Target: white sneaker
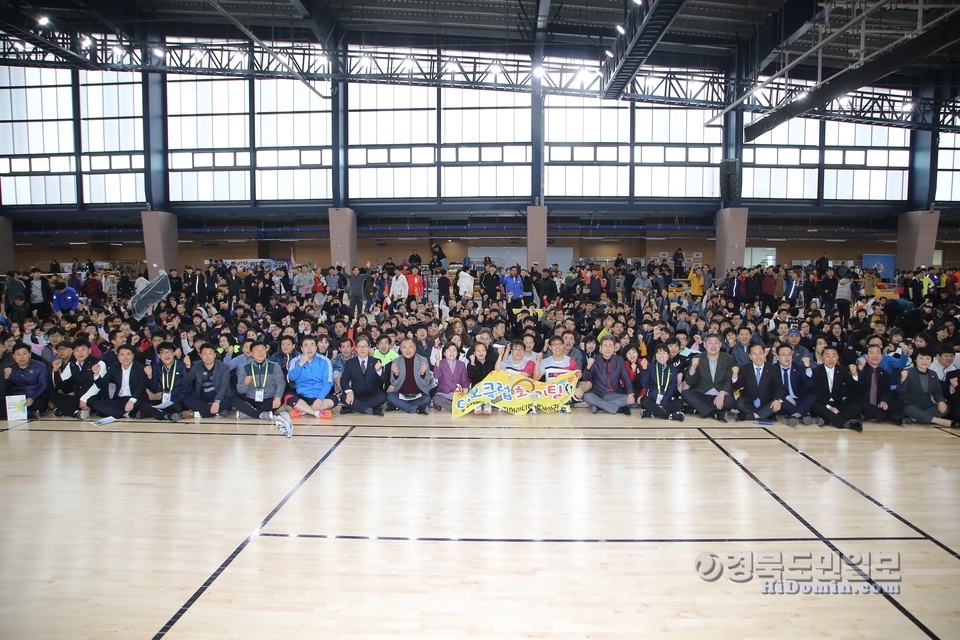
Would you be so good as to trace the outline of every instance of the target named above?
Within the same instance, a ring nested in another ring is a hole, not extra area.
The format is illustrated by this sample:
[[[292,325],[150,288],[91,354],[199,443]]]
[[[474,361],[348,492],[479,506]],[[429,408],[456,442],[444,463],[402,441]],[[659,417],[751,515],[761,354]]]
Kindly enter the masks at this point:
[[[293,433],[293,425],[288,412],[279,412],[274,417],[274,424],[286,437],[290,438]]]
[[[79,412],[79,416],[81,420],[86,420],[90,418],[91,412],[88,410],[80,410]]]

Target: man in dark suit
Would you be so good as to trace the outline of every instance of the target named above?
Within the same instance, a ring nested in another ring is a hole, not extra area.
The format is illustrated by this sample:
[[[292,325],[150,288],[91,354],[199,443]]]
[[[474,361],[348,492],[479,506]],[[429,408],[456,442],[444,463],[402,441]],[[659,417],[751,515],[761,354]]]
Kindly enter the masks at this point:
[[[741,368],[735,387],[742,389],[737,402],[738,415],[737,420],[766,420],[781,410],[784,394],[783,384],[776,365],[766,362],[766,348],[759,344],[752,344],[749,351],[750,365]]]
[[[680,394],[684,401],[696,410],[701,417],[712,417],[721,422],[727,422],[727,412],[736,405],[733,395],[733,387],[738,371],[735,359],[729,354],[721,352],[721,339],[715,332],[704,335],[703,344],[705,355],[692,357],[685,381],[690,387]]]
[[[839,359],[839,352],[835,347],[827,346],[822,353],[823,364],[813,372],[813,389],[816,399],[811,411],[821,425],[827,423],[837,428],[850,429],[856,431],[863,431],[862,424],[858,419],[860,415],[860,404],[855,399],[855,382],[847,370],[837,366]]]
[[[55,393],[51,394],[50,401],[54,408],[54,414],[58,416],[71,415],[79,419],[86,420],[90,415],[90,408],[88,402],[102,396],[102,390],[98,383],[107,374],[107,366],[91,355],[90,344],[82,339],[73,343],[72,359],[64,363],[59,357],[52,362]]]
[[[371,355],[370,337],[364,334],[357,337],[355,346],[356,356],[345,361],[343,372],[340,378],[340,386],[343,392],[341,414],[346,414],[355,412],[371,415],[384,416],[383,405],[387,400],[382,375],[382,366],[379,360]]]
[[[142,364],[136,362],[135,351],[131,345],[120,345],[116,350],[117,366],[109,368],[107,375],[101,382],[105,392],[110,384],[114,385],[114,390],[111,397],[102,397],[91,401],[90,405],[93,412],[101,416],[119,419],[133,414],[139,406],[146,394],[147,378]]]
[[[777,358],[778,366],[775,370],[784,388],[783,402],[777,416],[786,424],[790,426],[797,426],[801,420],[806,424],[813,424],[816,420],[808,414],[816,401],[816,397],[812,390],[812,373],[810,357],[805,355],[799,363],[795,362],[794,351],[789,345],[784,344],[777,347]]]
[[[856,365],[850,364],[850,371],[855,383],[855,396],[859,399],[861,411],[866,419],[880,422],[889,421],[899,424],[902,417],[903,403],[895,390],[896,384],[891,374],[880,366],[883,358],[882,346],[875,344],[868,347],[865,359],[860,360]]]

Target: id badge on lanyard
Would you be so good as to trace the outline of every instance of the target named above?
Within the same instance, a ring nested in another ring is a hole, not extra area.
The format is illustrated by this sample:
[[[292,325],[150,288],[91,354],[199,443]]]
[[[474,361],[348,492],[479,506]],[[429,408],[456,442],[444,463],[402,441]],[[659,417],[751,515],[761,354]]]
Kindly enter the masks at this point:
[[[263,402],[265,393],[264,392],[266,382],[269,371],[269,364],[264,364],[264,370],[262,376],[261,383],[257,384],[255,372],[253,376],[256,389],[255,390],[255,402]]]
[[[263,402],[264,398],[264,390],[265,389],[259,388],[255,390],[255,401],[258,402]]]

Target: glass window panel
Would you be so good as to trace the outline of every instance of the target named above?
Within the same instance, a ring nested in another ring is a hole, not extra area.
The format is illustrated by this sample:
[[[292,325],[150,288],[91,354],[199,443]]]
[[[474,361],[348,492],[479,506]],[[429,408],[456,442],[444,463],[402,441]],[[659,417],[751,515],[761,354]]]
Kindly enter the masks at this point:
[[[908,131],[904,129],[894,128],[887,129],[887,144],[892,147],[908,147],[909,145]]]
[[[294,146],[299,136],[303,136],[306,132],[300,132],[294,128],[294,118],[289,115],[281,115],[276,118],[276,146]]]
[[[955,172],[939,172],[937,184],[936,197],[937,201],[951,201],[954,199],[952,193],[952,183],[951,178]],[[1,179],[0,186],[4,192],[8,188],[6,179]],[[6,196],[5,201],[6,204]]]
[[[295,172],[293,170],[285,169],[276,172],[277,188],[277,198],[283,200],[291,199],[294,191],[294,176]]]
[[[444,136],[444,140],[448,142],[461,142],[464,138],[462,131],[463,127],[463,112],[459,111],[445,111],[443,116]]]
[[[234,147],[245,147],[249,145],[249,137],[248,120],[246,116],[228,116],[229,126],[229,146]]]
[[[28,118],[27,97],[26,89],[15,89],[10,91],[10,95],[12,108],[12,119],[17,120],[24,120]]]
[[[441,147],[441,163],[455,163],[457,160],[457,147]]]
[[[589,137],[585,137],[585,124],[583,111],[579,109],[566,109],[565,114],[566,126],[564,132],[564,137],[559,141],[572,142],[580,142],[593,139]]]
[[[593,162],[595,158],[594,148],[586,146],[575,146],[573,149],[573,160],[577,162]]]
[[[11,158],[11,167],[13,172],[30,172],[30,158]]]
[[[660,146],[650,146],[646,147],[642,147],[641,161],[646,164],[662,164],[664,161],[664,147]]]
[[[837,175],[837,184],[836,199],[852,199],[854,196],[854,171],[850,170],[838,170]]]
[[[106,171],[110,169],[110,156],[91,156],[91,170],[96,171]]]
[[[669,181],[668,194],[669,197],[684,197],[686,186],[686,167],[669,167],[668,170]]]
[[[389,149],[368,149],[367,154],[367,162],[371,164],[387,164],[389,161]]]
[[[863,165],[865,162],[865,151],[861,150],[847,150],[845,153],[845,165]]]
[[[48,172],[50,169],[50,165],[49,158],[43,157],[38,157],[30,160],[30,165],[31,171],[36,172]]]
[[[43,133],[43,152],[53,154],[61,152],[59,141],[59,123],[54,121],[42,123]]]
[[[565,166],[549,165],[545,167],[545,178],[544,191],[547,196],[562,196],[566,195],[564,186]]]
[[[777,165],[777,149],[772,147],[760,147],[755,150],[756,156],[756,164],[763,165]]]
[[[481,153],[481,162],[503,162],[503,147],[483,147],[480,149]]]
[[[652,131],[650,135],[650,140],[654,142],[670,142],[670,112],[665,109],[654,109],[652,112]],[[638,136],[638,141],[641,139]]]
[[[4,158],[0,157],[0,174],[10,173],[10,158]]]
[[[213,166],[213,153],[194,153],[193,156],[193,167],[209,167]]]
[[[703,119],[700,111],[689,111],[687,114],[687,128],[684,140],[688,142],[698,143],[704,141],[704,132]]]
[[[497,126],[495,136],[490,141],[514,142],[528,139],[520,118],[522,112],[511,110],[499,110],[496,112]]]
[[[854,137],[855,142],[853,143],[857,146],[871,146],[872,142],[872,126],[860,124],[855,124]]]
[[[278,152],[278,166],[295,167],[300,166],[300,155],[299,150],[293,149],[291,150],[282,150]]]
[[[173,172],[168,174],[169,193],[171,201],[183,201],[182,190],[182,174]]]
[[[843,151],[835,149],[826,149],[824,154],[825,160],[825,165],[843,165]]]
[[[793,166],[800,164],[800,150],[795,148],[782,148],[778,150],[778,164],[783,165]]]
[[[706,167],[704,170],[704,186],[703,193],[704,197],[719,197],[719,168],[715,167]]]
[[[360,166],[366,164],[366,149],[360,148],[350,148],[348,151],[348,164],[351,166]]]
[[[582,186],[581,193],[584,196],[597,197],[602,194],[600,182],[600,167],[595,165],[590,165],[582,167],[582,173],[581,182]]]
[[[196,117],[197,131],[197,148],[210,148],[215,146],[214,141],[215,136],[221,140],[224,133],[224,119],[206,115]]]
[[[804,139],[804,144],[811,146],[819,146],[820,130],[820,121],[813,119],[803,119],[805,132]]]
[[[891,167],[909,167],[909,151],[905,150],[891,150],[889,153],[889,157],[888,162]]]
[[[794,199],[803,198],[804,177],[802,169],[783,169],[774,171],[771,178],[775,184],[778,178],[777,171],[783,171],[784,189],[784,193],[782,197]]]
[[[407,198],[411,197],[411,171],[409,167],[398,167],[393,169],[393,197],[398,198]]]
[[[106,183],[104,174],[84,176],[86,182],[85,187],[86,201],[93,203],[102,203],[106,202]]]
[[[274,167],[278,166],[278,152],[275,150],[262,150],[257,152],[256,158],[257,158],[257,167]]]
[[[32,121],[27,123],[27,147],[30,154],[39,154],[43,153],[43,123],[39,121]]]
[[[197,140],[197,118],[192,116],[180,117],[181,125],[181,148],[185,148],[190,149],[198,147]]]
[[[751,164],[755,163],[755,150],[750,148],[744,148],[742,154],[742,160],[744,164]]]
[[[65,156],[58,156],[50,159],[50,170],[55,173],[65,173],[71,171],[71,159]],[[0,172],[2,172],[1,168]]]
[[[704,163],[709,163],[709,149],[702,147],[691,147],[687,149],[689,162]]]
[[[567,162],[571,161],[572,155],[572,151],[570,147],[562,146],[549,146],[549,159],[553,162]]]
[[[193,154],[186,152],[182,152],[178,153],[170,153],[170,169],[189,169],[193,167],[192,162]]]
[[[479,148],[475,147],[459,147],[458,152],[458,158],[459,162],[479,162]]]
[[[442,194],[443,197],[461,197],[462,193],[462,171],[460,167],[444,167],[442,171],[442,181],[443,179]]]
[[[617,162],[618,158],[618,147],[613,147],[604,146],[602,147],[596,147],[596,161],[601,162]]]
[[[855,140],[856,124],[842,122],[837,124],[838,128],[838,135],[836,144],[840,146],[853,146],[856,144]]]
[[[657,197],[666,197],[670,195],[669,184],[669,173],[667,167],[656,166],[652,168],[651,177],[650,195]]]
[[[824,199],[837,199],[837,182],[838,178],[836,169],[828,169],[824,171]]]
[[[694,198],[703,197],[703,168],[699,167],[688,167],[685,171],[686,178],[685,197]]]
[[[475,166],[467,166],[462,168],[462,195],[466,197],[475,197],[479,195],[480,191],[480,176],[479,167]]]
[[[131,157],[131,167],[134,169],[144,169],[144,158],[142,154],[132,154]]]
[[[870,167],[888,167],[888,152],[885,150],[871,150],[866,151],[866,164]]]
[[[483,166],[479,168],[479,191],[478,195],[482,197],[490,197],[497,196],[497,167],[491,166]]]
[[[435,161],[435,149],[430,147],[416,147],[412,149],[412,154],[411,161],[415,164],[433,164]]]
[[[250,166],[250,153],[245,151],[239,151],[235,153],[236,165],[239,167],[246,166]]]
[[[230,184],[229,192],[231,200],[250,200],[249,187],[249,182],[248,173],[233,171],[229,172]]]
[[[195,104],[195,109],[194,113],[201,114],[210,114],[214,113],[213,106],[213,82],[205,81],[195,82],[196,89]],[[201,190],[207,192],[206,186],[200,186]],[[209,190],[212,194],[212,181]]]
[[[121,149],[120,142],[120,123],[116,120],[103,120],[103,151],[116,151]]]
[[[667,147],[665,150],[665,162],[686,162],[686,149],[683,147]]]
[[[214,154],[214,162],[215,166],[220,167],[230,167],[234,166],[234,154],[231,152],[219,152]]]
[[[755,197],[768,198],[771,196],[771,169],[767,168],[758,168],[754,170]]]
[[[116,155],[111,158],[111,168],[114,170],[125,170],[130,169],[130,155]]]
[[[887,171],[881,170],[872,170],[868,172],[869,176],[869,199],[874,200],[885,200],[887,193]]]
[[[800,152],[800,164],[818,164],[819,160],[819,151],[814,149],[802,149]]]
[[[215,200],[214,193],[214,176],[213,172],[197,172],[197,196],[199,201],[211,201]]]
[[[854,171],[853,182],[854,187],[853,192],[853,198],[857,200],[866,200],[870,199],[870,177],[871,172],[867,171]]]
[[[622,146],[618,148],[618,162],[623,163],[629,163],[631,160],[631,147],[627,146]],[[639,156],[639,152],[637,155]]]
[[[323,154],[321,150],[309,150],[305,149],[300,152],[300,159],[301,165],[319,165],[323,164]]]
[[[403,147],[401,148],[394,148],[390,149],[390,163],[397,164],[406,164],[411,162],[411,150],[407,147]]]

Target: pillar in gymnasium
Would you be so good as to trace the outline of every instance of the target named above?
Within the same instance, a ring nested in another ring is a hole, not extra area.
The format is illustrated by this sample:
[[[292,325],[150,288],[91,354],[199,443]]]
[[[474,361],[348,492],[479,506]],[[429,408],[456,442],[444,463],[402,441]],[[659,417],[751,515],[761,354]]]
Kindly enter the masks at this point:
[[[898,217],[898,226],[896,264],[896,268],[902,270],[931,265],[933,261],[940,212],[932,210],[920,210],[916,211],[905,212]]]
[[[526,266],[532,270],[535,262],[541,269],[548,265],[547,258],[547,206],[527,206],[527,259]]]
[[[0,271],[5,272],[15,269],[14,244],[12,222],[11,218],[0,217]]]
[[[732,268],[743,266],[747,232],[748,208],[742,207],[730,207],[718,210],[716,221],[716,278],[721,278]]]
[[[357,223],[355,210],[348,208],[332,208],[328,209],[329,217],[331,257],[332,264],[344,265],[348,270],[357,265]]]
[[[150,279],[157,276],[159,270],[169,271],[174,268],[181,268],[179,255],[178,232],[178,222],[175,215],[166,211],[146,210],[141,213],[146,259]]]

